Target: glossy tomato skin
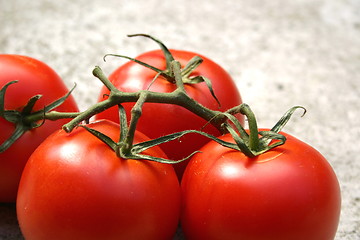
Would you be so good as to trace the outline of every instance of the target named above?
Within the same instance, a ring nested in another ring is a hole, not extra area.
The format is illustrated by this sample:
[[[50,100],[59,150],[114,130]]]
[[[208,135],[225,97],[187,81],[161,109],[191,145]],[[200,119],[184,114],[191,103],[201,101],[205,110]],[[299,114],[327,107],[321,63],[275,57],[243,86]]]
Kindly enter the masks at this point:
[[[31,156],[24,170],[20,183],[17,204],[17,213],[21,230],[27,240],[52,239],[56,240],[65,239],[87,240],[96,239],[146,239],[151,240],[172,239],[178,225],[180,210],[180,187],[174,169],[169,165],[142,160],[126,160],[118,158],[114,152],[105,144],[82,128],[78,128],[68,135],[62,130],[53,134],[42,143]],[[87,126],[97,130],[116,140],[119,134],[119,125],[109,121],[98,121]],[[159,147],[151,148],[147,153],[159,157],[166,157]],[[138,132],[134,135],[136,142],[148,140],[142,133]]]
[[[35,104],[34,111],[40,110],[45,106],[58,99],[64,96],[68,91],[64,83],[58,74],[46,64],[38,60],[25,56],[5,54],[0,54],[0,86],[1,88],[10,81],[18,80],[18,83],[13,84],[8,87],[5,97],[5,109],[10,110],[21,110],[27,103],[29,99],[35,95],[40,94],[44,96]],[[4,152],[0,154],[0,202],[14,202],[16,199],[16,195],[21,174],[28,158],[35,149],[46,137],[69,121],[68,119],[53,121],[47,121],[40,127],[27,132],[21,137],[8,149]],[[14,124],[7,121],[0,116],[0,143],[3,143],[6,139],[10,137],[14,129]],[[54,110],[63,112],[77,112],[78,108],[72,96],[68,96],[70,97],[60,106]]]
[[[210,240],[231,240],[235,239],[258,240],[329,240],[334,239],[338,225],[341,201],[339,185],[335,174],[330,165],[320,153],[310,146],[287,134],[283,134],[288,138],[285,144],[253,159],[246,157],[243,153],[227,149],[214,142],[210,142],[201,149],[202,153],[195,155],[188,164],[181,183],[183,200],[181,224],[187,240],[205,239]],[[222,140],[231,141],[230,135],[223,135]]]
[[[195,84],[185,84],[186,92],[193,98],[201,104],[211,109],[223,111],[238,105],[242,103],[240,94],[234,82],[228,73],[220,66],[208,58],[204,56],[191,52],[179,50],[170,50],[176,60],[178,60],[183,68],[189,60],[196,55],[201,57],[204,61],[193,73],[193,75],[201,75],[206,77],[212,81],[214,91],[221,104],[220,108],[215,99],[211,96],[210,92],[205,83]],[[185,109],[179,106],[167,104],[145,103],[143,108],[143,112],[138,125],[138,130],[153,139],[164,135],[190,129],[201,130],[217,136],[221,135],[218,130],[209,124],[204,128],[206,121]],[[126,92],[135,92],[141,90],[147,89],[157,73],[134,62],[128,62],[114,71],[109,77],[112,83],[119,89]],[[184,158],[204,145],[210,139],[197,135],[184,136],[180,141],[175,141],[160,145],[170,159],[178,160]],[[163,70],[166,69],[166,62],[163,53],[159,50],[154,50],[140,55],[136,59],[144,62]],[[149,90],[157,92],[171,92],[176,89],[176,85],[168,81],[160,76],[151,86]],[[117,108],[114,107],[97,115],[99,119],[103,118],[112,120],[116,122],[119,121]],[[185,163],[175,165],[178,176],[181,176],[186,165]],[[104,87],[101,91],[99,101],[104,100],[109,93],[108,89]],[[134,103],[125,103],[123,105],[129,114]],[[239,119],[242,124],[244,120],[242,114]]]

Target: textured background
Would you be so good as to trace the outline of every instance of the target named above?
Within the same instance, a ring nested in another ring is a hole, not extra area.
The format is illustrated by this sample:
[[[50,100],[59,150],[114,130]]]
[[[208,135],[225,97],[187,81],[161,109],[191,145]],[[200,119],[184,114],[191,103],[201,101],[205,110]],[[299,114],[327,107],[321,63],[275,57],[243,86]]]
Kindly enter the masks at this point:
[[[0,0],[0,52],[28,55],[44,61],[58,72],[70,88],[75,81],[78,85],[74,95],[82,110],[94,103],[101,83],[90,74],[95,65],[100,65],[108,74],[120,63],[119,59],[102,62],[102,55],[109,53],[117,53],[135,57],[142,52],[158,48],[152,41],[140,38],[126,38],[127,33],[148,33],[162,40],[170,47],[198,52],[211,58],[227,69],[236,81],[245,102],[251,105],[258,117],[259,125],[263,127],[271,127],[287,109],[295,104],[305,106],[309,112],[302,118],[295,116],[285,130],[317,148],[329,160],[338,176],[341,185],[343,202],[341,220],[336,239],[360,240],[360,167],[359,150],[360,128],[359,121],[360,97],[360,0],[295,0],[291,1],[271,0],[214,0],[210,1],[194,0],[171,1],[155,0],[105,0],[64,0],[60,1],[44,0]],[[0,239],[22,239],[17,226],[14,206],[0,204]]]

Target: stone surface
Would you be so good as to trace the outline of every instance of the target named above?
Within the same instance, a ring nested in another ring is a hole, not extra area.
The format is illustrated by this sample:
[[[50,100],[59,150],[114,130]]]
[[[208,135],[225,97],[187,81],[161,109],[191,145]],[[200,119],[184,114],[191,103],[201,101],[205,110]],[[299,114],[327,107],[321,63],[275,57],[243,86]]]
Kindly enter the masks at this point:
[[[103,54],[115,53],[133,56],[158,47],[149,40],[137,38],[126,38],[127,34],[148,33],[162,40],[170,47],[198,52],[211,58],[227,69],[236,81],[245,102],[249,104],[258,116],[260,127],[271,127],[287,109],[294,105],[302,105],[309,111],[304,117],[294,116],[285,130],[315,147],[328,159],[338,176],[341,185],[343,201],[341,219],[336,240],[349,240],[360,239],[360,152],[359,148],[360,130],[359,119],[360,97],[360,0],[300,0],[288,1],[274,0],[270,1],[260,0],[215,0],[211,1],[191,0],[176,1],[144,0],[123,1],[115,0],[100,1],[74,0],[55,1],[45,0],[30,1],[20,0],[0,0],[0,52],[28,55],[44,61],[58,72],[71,88],[75,81],[78,85],[74,95],[82,110],[94,103],[101,83],[90,74],[94,66],[99,64],[108,74],[124,60],[113,59],[103,62]],[[14,205],[0,204],[0,239],[22,239],[16,223]]]

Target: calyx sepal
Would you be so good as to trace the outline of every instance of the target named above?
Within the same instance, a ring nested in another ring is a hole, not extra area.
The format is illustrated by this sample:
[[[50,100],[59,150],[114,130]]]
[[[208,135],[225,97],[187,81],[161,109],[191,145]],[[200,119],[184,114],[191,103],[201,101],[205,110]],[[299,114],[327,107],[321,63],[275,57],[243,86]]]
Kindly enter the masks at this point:
[[[286,124],[297,109],[304,109],[302,116],[306,113],[306,109],[301,106],[295,106],[289,109],[271,129],[267,131],[259,131],[258,128],[256,119],[254,114],[248,105],[244,103],[237,107],[233,109],[229,110],[233,113],[240,113],[246,116],[248,120],[249,126],[249,130],[247,131],[238,123],[234,116],[228,113],[225,113],[228,118],[229,118],[230,122],[223,123],[223,125],[228,131],[232,136],[239,150],[249,157],[255,157],[268,151],[278,146],[283,145],[286,141],[286,137],[280,133],[279,133]]]
[[[5,109],[5,98],[6,92],[9,86],[18,82],[19,81],[15,80],[9,82],[2,87],[0,91],[0,117],[4,118],[5,120],[14,124],[15,128],[13,132],[10,137],[3,142],[0,146],[0,153],[6,151],[17,140],[26,132],[32,129],[38,128],[44,124],[45,120],[45,114],[51,111],[62,104],[70,95],[76,86],[76,85],[65,95],[46,106],[42,109],[37,111],[32,111],[36,103],[43,95],[36,95],[30,98],[24,107],[20,110],[9,110]]]

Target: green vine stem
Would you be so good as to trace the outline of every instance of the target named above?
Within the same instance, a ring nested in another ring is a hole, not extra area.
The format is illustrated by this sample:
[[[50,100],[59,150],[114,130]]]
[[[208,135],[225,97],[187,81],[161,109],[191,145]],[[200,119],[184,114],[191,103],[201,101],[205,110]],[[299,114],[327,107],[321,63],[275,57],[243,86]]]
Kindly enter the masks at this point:
[[[131,151],[133,144],[133,142],[137,125],[139,118],[141,117],[143,104],[146,102],[146,92],[141,92],[137,101],[131,111],[131,118],[129,126],[126,137],[125,136],[126,143],[122,149],[123,149],[123,152],[128,153]],[[124,116],[124,114],[120,115],[123,116]]]
[[[127,128],[126,124],[126,120],[121,120],[122,129],[127,129],[125,138],[123,136],[119,143],[113,143],[109,144],[122,158],[129,158],[144,159],[170,163],[176,163],[183,160],[173,161],[169,161],[162,159],[155,159],[148,156],[145,156],[138,151],[176,139],[188,133],[196,133],[201,134],[227,147],[244,152],[248,157],[254,157],[267,151],[277,146],[284,144],[286,140],[279,132],[285,125],[297,108],[301,108],[305,110],[303,107],[295,106],[288,111],[270,131],[263,131],[259,132],[255,116],[250,107],[246,104],[242,104],[225,112],[208,109],[191,98],[187,95],[181,75],[180,63],[175,60],[171,63],[171,69],[173,73],[177,87],[173,92],[167,93],[154,92],[147,90],[143,90],[136,92],[123,92],[114,87],[99,67],[95,67],[93,73],[110,91],[109,98],[94,105],[63,126],[64,131],[70,132],[83,121],[90,118],[94,115],[111,107],[118,105],[121,113],[121,103],[128,102],[136,102],[131,112],[131,117],[130,126]],[[173,104],[181,106],[206,120],[215,126],[223,133],[230,133],[233,137],[236,143],[231,143],[225,142],[215,137],[200,131],[190,130],[172,134],[141,144],[134,146],[132,144],[137,122],[141,115],[142,106],[146,102]],[[236,114],[242,114],[247,117],[249,125],[249,131],[247,132],[234,116]],[[95,133],[92,129],[92,133],[100,138],[104,137],[99,133]],[[120,119],[123,119],[125,114],[120,114]],[[270,144],[271,140],[277,140]],[[105,142],[111,140],[107,139]]]
[[[7,88],[16,81],[6,84],[0,91],[0,116],[17,125],[12,137],[0,145],[0,152],[4,151],[26,131],[33,128],[40,127],[43,121],[67,118],[74,118],[62,127],[67,132],[71,132],[76,126],[82,126],[113,149],[119,157],[135,159],[143,159],[167,163],[175,163],[185,160],[186,158],[175,161],[145,155],[141,153],[151,147],[180,138],[185,134],[194,133],[203,135],[226,147],[240,151],[250,157],[256,156],[285,143],[286,139],[280,132],[297,108],[303,109],[305,114],[306,110],[300,106],[296,106],[287,111],[274,127],[268,131],[258,131],[255,115],[247,104],[242,104],[224,112],[209,109],[191,98],[186,92],[185,84],[190,84],[205,81],[213,97],[217,100],[209,80],[200,76],[190,77],[191,72],[201,63],[202,58],[194,57],[182,70],[180,63],[174,59],[169,50],[158,40],[146,34],[136,34],[129,37],[142,36],[147,37],[157,42],[164,53],[167,64],[167,70],[160,70],[138,60],[119,55],[113,55],[127,58],[153,70],[175,84],[177,88],[173,92],[167,93],[154,92],[149,90],[142,90],[135,92],[123,92],[116,88],[98,66],[94,68],[93,73],[110,91],[108,98],[91,106],[83,112],[69,113],[56,112],[53,109],[62,104],[71,93],[75,87],[68,92],[65,96],[55,101],[40,111],[32,111],[34,105],[41,96],[37,95],[30,99],[28,103],[21,112],[13,110],[4,110],[4,97]],[[137,123],[141,115],[144,102],[178,105],[185,108],[215,126],[221,132],[231,134],[235,142],[227,142],[203,132],[194,130],[188,130],[172,134],[138,144],[133,143]],[[121,129],[119,142],[115,142],[103,134],[80,124],[88,121],[91,117],[113,106],[119,107]],[[131,112],[131,119],[128,127],[125,111],[121,104],[127,102],[136,102]],[[249,125],[249,131],[245,130],[234,115],[242,114],[247,117]]]
[[[82,112],[68,113],[53,111],[53,109],[61,104],[71,93],[75,87],[69,91],[69,93],[39,111],[31,112],[35,102],[42,96],[38,95],[30,99],[28,103],[24,108],[22,112],[11,110],[5,110],[4,105],[4,98],[6,90],[10,85],[16,83],[16,81],[6,84],[0,91],[0,116],[15,124],[16,128],[12,137],[0,145],[0,152],[4,151],[26,131],[33,128],[40,127],[43,121],[48,120],[54,120],[66,118],[74,118],[62,127],[66,132],[70,132],[84,121],[88,121],[92,116],[109,108],[117,105],[119,108],[121,123],[121,133],[120,140],[117,144],[102,134],[90,129],[84,126],[87,130],[101,139],[115,151],[119,157],[137,159],[144,159],[173,164],[185,160],[186,158],[175,161],[171,160],[156,158],[142,154],[141,152],[151,147],[170,141],[177,139],[186,134],[195,133],[201,134],[227,147],[244,152],[247,156],[252,157],[256,156],[277,146],[283,144],[286,140],[284,136],[278,133],[286,124],[296,109],[302,108],[305,114],[306,110],[302,107],[296,106],[290,109],[278,122],[270,131],[260,132],[258,130],[255,116],[247,104],[242,104],[224,112],[209,109],[200,104],[188,96],[185,89],[181,74],[180,63],[176,61],[172,61],[171,66],[177,88],[172,93],[162,93],[145,90],[130,93],[118,90],[108,79],[99,67],[95,67],[93,73],[110,91],[110,95],[108,99],[97,103]],[[229,133],[233,136],[235,143],[225,142],[215,137],[203,132],[194,130],[188,130],[181,132],[172,134],[146,142],[133,145],[133,140],[137,123],[141,115],[142,106],[146,102],[175,104],[183,107],[206,120],[211,124],[218,128],[222,133]],[[126,102],[136,102],[132,110],[130,125],[127,126],[126,114],[120,104]],[[243,114],[247,117],[249,124],[249,133],[243,128],[234,115],[237,114]],[[269,145],[272,139],[279,140]]]
[[[251,111],[249,106],[245,104],[242,104],[239,109],[241,114],[246,115],[247,119],[248,119],[250,135],[249,136],[249,148],[254,151],[257,151],[259,147],[259,143],[258,130],[257,122],[255,116],[253,112]]]
[[[171,68],[175,75],[175,82],[177,87],[173,92],[165,93],[155,92],[147,90],[142,90],[135,92],[123,92],[116,88],[109,80],[103,72],[100,67],[95,67],[92,74],[99,79],[110,91],[110,94],[108,98],[92,106],[77,116],[62,127],[65,131],[69,132],[85,119],[89,119],[94,115],[118,104],[126,102],[137,102],[141,95],[146,95],[146,102],[157,103],[163,103],[179,105],[208,121],[216,127],[221,130],[221,124],[226,120],[226,116],[220,111],[215,111],[205,107],[190,97],[186,92],[180,73],[180,63],[176,61],[172,61]]]

